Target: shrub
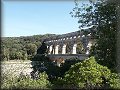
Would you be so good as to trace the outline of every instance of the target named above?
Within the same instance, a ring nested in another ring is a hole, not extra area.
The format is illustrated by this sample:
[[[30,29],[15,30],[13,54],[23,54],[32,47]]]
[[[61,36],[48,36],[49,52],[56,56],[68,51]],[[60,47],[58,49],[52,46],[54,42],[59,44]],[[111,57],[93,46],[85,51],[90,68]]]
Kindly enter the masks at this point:
[[[115,89],[120,89],[120,75],[115,73],[112,73],[109,79],[110,88],[111,87]]]
[[[12,89],[12,88],[15,84],[17,81],[17,77],[15,76],[13,77],[11,73],[2,73],[1,76],[1,89]]]
[[[49,88],[50,90],[51,84],[48,80],[48,77],[46,73],[44,72],[39,74],[39,78],[37,79],[31,79],[30,77],[24,76],[18,78],[14,78],[14,81],[6,79],[8,80],[5,80],[8,82],[4,82],[4,84],[2,84],[2,89],[48,89]]]
[[[44,72],[39,74],[39,78],[37,79],[32,79],[28,77],[24,78],[25,79],[20,79],[20,80],[15,86],[15,88],[24,89],[45,89],[50,88],[51,85],[49,81],[48,80],[48,75]]]
[[[87,89],[94,89],[99,88],[97,89],[104,88],[108,88],[106,89],[111,88],[116,89],[120,88],[120,82],[117,81],[120,81],[120,79],[118,75],[116,74],[111,73],[111,71],[105,66],[103,66],[99,64],[96,62],[94,57],[91,57],[87,59],[82,62],[76,63],[76,64],[71,66],[71,67],[65,74],[64,80],[65,84],[62,86],[66,85],[65,86],[67,85],[68,88],[77,88],[84,89],[82,88]]]

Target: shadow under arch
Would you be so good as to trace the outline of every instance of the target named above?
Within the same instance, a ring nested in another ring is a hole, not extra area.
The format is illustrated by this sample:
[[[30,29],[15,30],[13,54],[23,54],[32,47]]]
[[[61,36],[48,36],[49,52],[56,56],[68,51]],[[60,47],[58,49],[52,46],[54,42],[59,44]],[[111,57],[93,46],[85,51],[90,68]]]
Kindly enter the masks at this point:
[[[32,61],[31,63],[33,70],[31,73],[31,77],[34,79],[37,79],[38,74],[45,71],[47,74],[50,81],[56,80],[56,78],[60,77],[64,77],[65,71],[66,73],[67,69],[68,71],[71,66],[72,65],[76,63],[81,61],[80,59],[72,58],[73,59],[63,60],[66,62],[60,65],[62,66],[58,67],[56,64],[56,60],[54,63],[54,60],[53,60],[48,57],[48,53],[47,46],[45,42],[46,41],[43,41],[41,46],[38,48],[37,53],[32,59],[31,61]],[[59,59],[58,60],[59,62]]]
[[[52,61],[47,55],[48,52],[46,43],[44,42],[46,41],[43,41],[41,46],[38,48],[37,53],[32,59],[31,61],[33,61],[31,63],[33,70],[31,73],[31,77],[34,79],[37,79],[39,73],[44,72],[44,70],[47,74],[50,81],[53,81],[51,80],[57,77],[62,76],[61,73],[62,75],[61,71],[61,67],[56,66],[55,64],[56,63]]]

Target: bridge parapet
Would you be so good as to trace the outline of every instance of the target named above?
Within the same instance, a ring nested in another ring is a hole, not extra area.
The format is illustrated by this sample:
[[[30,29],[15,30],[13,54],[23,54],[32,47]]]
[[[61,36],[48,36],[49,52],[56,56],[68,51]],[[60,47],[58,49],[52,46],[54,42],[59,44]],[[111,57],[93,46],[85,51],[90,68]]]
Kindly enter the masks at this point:
[[[85,31],[90,32],[86,34],[81,30],[74,32],[69,33],[55,36],[55,37],[51,39],[51,38],[46,39],[46,42],[45,43],[47,44],[48,54],[69,54],[67,53],[72,54],[77,54],[78,41],[79,42],[81,42],[83,47],[83,48],[80,49],[84,49],[85,53],[85,54],[89,54],[90,52],[91,46],[93,45],[93,41],[94,41],[91,35],[91,31],[89,31],[93,29],[88,29]],[[72,50],[67,50],[70,49]]]

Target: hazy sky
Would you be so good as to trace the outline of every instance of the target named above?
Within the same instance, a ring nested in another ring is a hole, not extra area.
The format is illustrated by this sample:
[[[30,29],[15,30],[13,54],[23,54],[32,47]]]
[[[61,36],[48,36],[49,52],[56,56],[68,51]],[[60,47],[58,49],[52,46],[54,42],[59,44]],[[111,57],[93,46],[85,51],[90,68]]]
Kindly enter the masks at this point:
[[[71,12],[75,5],[74,6],[74,1],[54,1],[25,1],[5,1],[3,0],[2,7],[2,36],[5,37],[13,37],[24,36],[28,36],[42,34],[50,33],[53,34],[63,34],[76,31],[79,30],[78,26],[80,25],[77,23],[77,19],[71,17],[71,16],[69,13]],[[80,2],[83,3],[83,1]]]

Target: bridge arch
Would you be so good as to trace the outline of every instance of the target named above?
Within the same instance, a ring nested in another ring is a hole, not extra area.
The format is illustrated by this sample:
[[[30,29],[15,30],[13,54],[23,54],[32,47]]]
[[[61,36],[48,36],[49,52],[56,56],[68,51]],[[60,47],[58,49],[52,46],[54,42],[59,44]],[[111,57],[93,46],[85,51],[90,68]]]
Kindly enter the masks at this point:
[[[77,31],[75,32],[74,32],[66,34],[58,35],[59,36],[52,38],[54,39],[48,39],[48,41],[46,41],[46,43],[48,46],[48,54],[89,54],[90,52],[90,51],[92,44],[91,39],[91,35],[89,32],[88,35],[84,35],[83,32]],[[80,45],[81,44],[81,47],[79,47]],[[78,43],[79,41],[80,43]]]

